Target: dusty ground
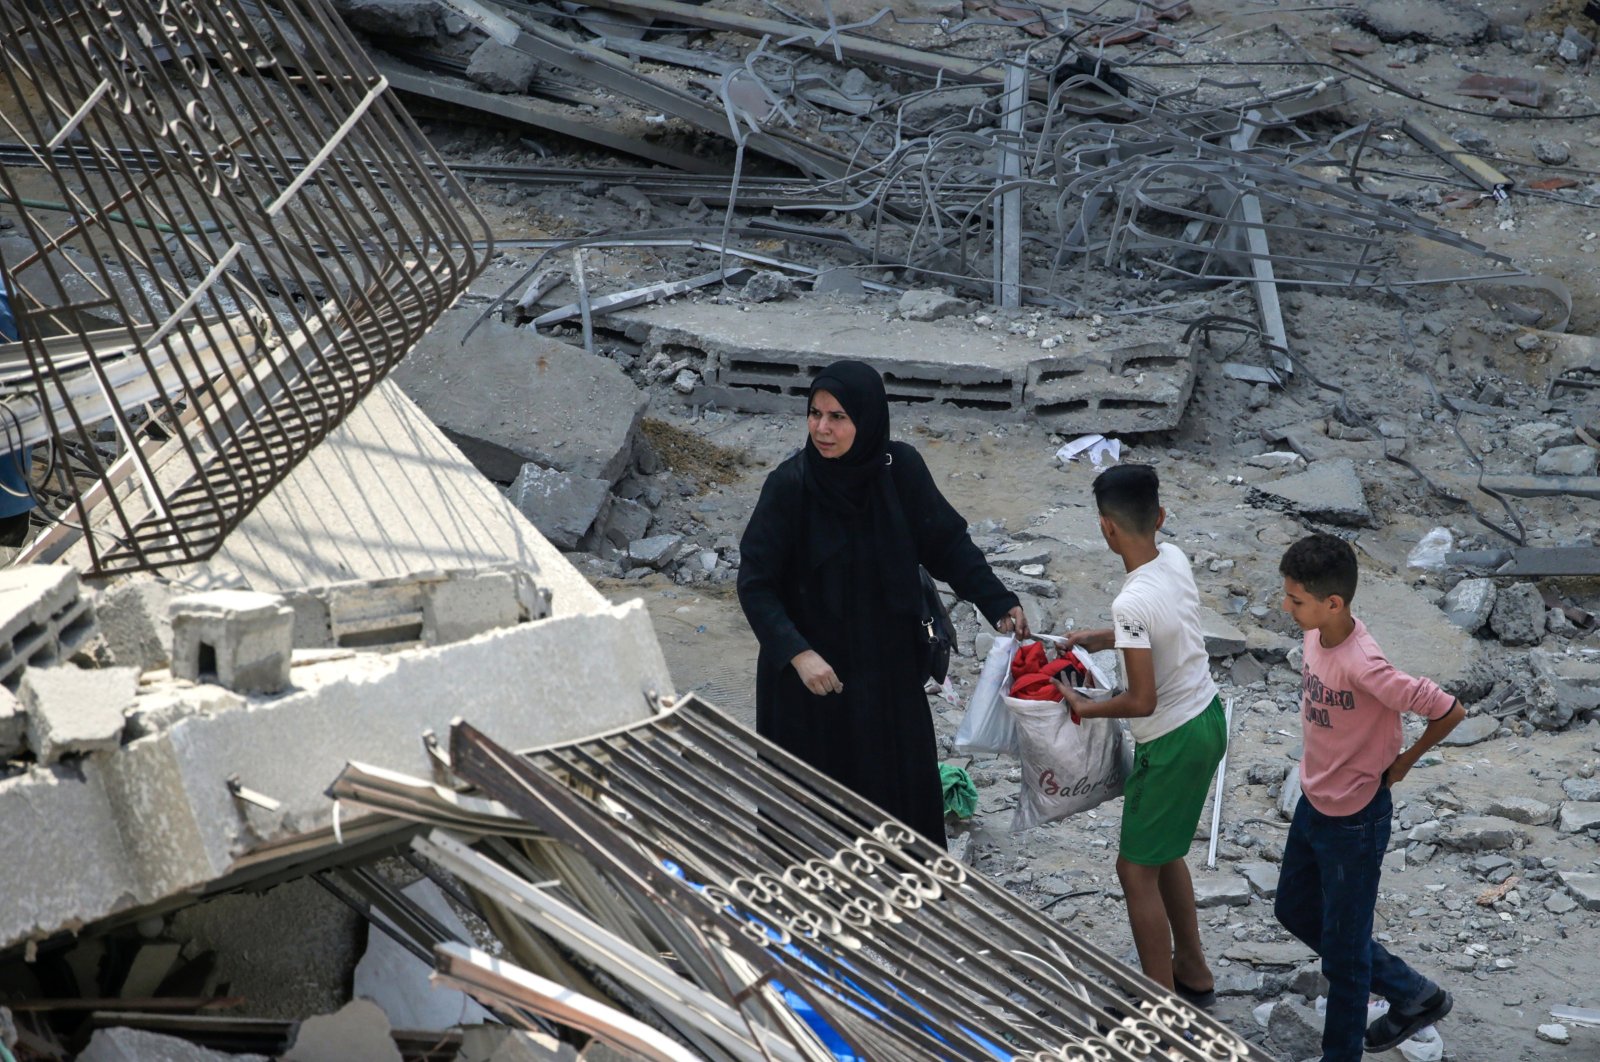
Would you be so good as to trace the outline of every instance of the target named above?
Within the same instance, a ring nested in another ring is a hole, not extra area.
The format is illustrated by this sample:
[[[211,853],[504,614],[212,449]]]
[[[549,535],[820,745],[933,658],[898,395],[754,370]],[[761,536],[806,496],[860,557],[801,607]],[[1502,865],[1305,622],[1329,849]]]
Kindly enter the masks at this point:
[[[1551,398],[1546,388],[1555,339],[1527,339],[1504,300],[1448,284],[1387,292],[1286,292],[1285,315],[1302,373],[1286,391],[1263,394],[1204,363],[1184,425],[1170,434],[1128,440],[1124,459],[1156,463],[1164,481],[1173,539],[1194,557],[1203,596],[1243,629],[1291,633],[1278,608],[1277,556],[1311,524],[1249,505],[1247,484],[1276,475],[1246,464],[1284,430],[1307,432],[1332,453],[1344,428],[1388,425],[1407,459],[1502,523],[1494,502],[1472,491],[1477,459],[1490,471],[1528,472],[1553,440],[1600,427],[1600,405]],[[1363,159],[1363,185],[1569,286],[1574,300],[1569,331],[1586,337],[1600,328],[1596,278],[1600,195],[1600,95],[1588,65],[1557,60],[1554,39],[1582,4],[1521,5],[1535,19],[1495,43],[1448,47],[1415,40],[1384,44],[1346,19],[1346,9],[1215,0],[1170,30],[1189,47],[1147,59],[1151,78],[1192,78],[1207,63],[1293,59],[1304,78],[1352,74],[1350,103],[1319,120],[1335,128],[1422,113],[1513,179],[1519,189],[1499,204],[1399,132],[1379,129]],[[1481,809],[1509,793],[1560,806],[1563,781],[1591,777],[1600,748],[1600,722],[1543,732],[1512,716],[1495,736],[1416,770],[1397,795],[1397,820],[1378,913],[1384,939],[1456,994],[1457,1012],[1441,1026],[1446,1058],[1460,1062],[1600,1057],[1600,1029],[1571,1027],[1568,1047],[1536,1038],[1553,1005],[1600,1006],[1600,930],[1592,913],[1572,908],[1557,872],[1600,869],[1594,837],[1531,824],[1506,848],[1471,854],[1406,839],[1411,828]],[[1048,547],[1058,596],[1033,602],[1049,629],[1103,622],[1121,574],[1099,541],[1089,506],[1090,468],[1051,461],[1060,440],[1041,425],[1002,423],[957,413],[896,409],[897,434],[920,447],[944,492],[989,542]],[[968,765],[981,791],[979,815],[951,832],[967,859],[1114,955],[1132,955],[1112,865],[1119,811],[1116,801],[1076,820],[1013,836],[1008,829],[1019,773],[1008,758],[965,759],[948,748],[978,664],[970,654],[955,666],[956,703],[933,702],[950,760]],[[1217,871],[1204,870],[1204,838],[1190,858],[1202,887],[1279,856],[1286,829],[1273,780],[1299,754],[1295,672],[1265,652],[1262,677],[1217,667],[1235,714]],[[660,574],[625,580],[615,562],[580,558],[607,594],[646,601],[677,680],[749,723],[756,646],[734,598],[730,572],[686,585]],[[650,415],[749,458],[749,466],[712,456],[720,482],[686,496],[669,490],[654,529],[683,532],[707,548],[740,534],[765,473],[803,441],[800,419],[701,410],[697,401],[657,388]],[[1448,583],[1404,566],[1407,552],[1430,527],[1444,525],[1469,549],[1504,544],[1462,505],[1442,500],[1384,455],[1382,442],[1353,450],[1377,527],[1349,532],[1369,575],[1391,574],[1434,603]],[[1288,996],[1293,967],[1257,967],[1227,951],[1285,939],[1259,893],[1243,905],[1204,909],[1203,932],[1225,995],[1217,1012],[1241,1032],[1260,1040],[1252,1008]],[[629,229],[644,220],[598,190],[531,192],[480,185],[474,191],[503,238]],[[1532,544],[1593,543],[1600,529],[1600,505],[1560,498],[1514,503]],[[706,263],[649,251],[620,251],[592,258],[598,291],[688,274]],[[921,13],[922,23],[878,28],[881,36],[971,55],[1021,35],[992,25],[951,41]],[[1538,111],[1451,91],[1469,72],[1540,79],[1546,100]],[[1481,270],[1483,261],[1403,238],[1389,247],[1412,276],[1432,279]],[[438,127],[433,133],[450,157],[540,163],[514,139]],[[1527,655],[1480,636],[1477,647],[1490,678],[1526,679]],[[683,480],[706,485],[705,460],[679,437],[663,450]],[[1460,420],[1466,453],[1424,376],[1446,394],[1487,404]],[[1595,582],[1548,581],[1567,604],[1600,611]],[[1600,649],[1594,634],[1550,634],[1544,647],[1578,653]],[[1359,59],[1377,78],[1340,64],[1328,50],[1335,40],[1372,48]],[[705,212],[656,203],[651,224],[703,219]],[[820,305],[818,313],[880,315],[892,303]],[[1221,295],[1213,311],[1253,316],[1247,294]],[[764,250],[817,262],[803,245],[771,242]],[[1043,335],[1066,322],[1027,310]],[[1514,4],[1475,6],[1506,23]],[[1510,876],[1518,879],[1503,896],[1478,898]],[[869,16],[871,4],[837,12],[841,21]],[[531,258],[512,251],[508,268]]]

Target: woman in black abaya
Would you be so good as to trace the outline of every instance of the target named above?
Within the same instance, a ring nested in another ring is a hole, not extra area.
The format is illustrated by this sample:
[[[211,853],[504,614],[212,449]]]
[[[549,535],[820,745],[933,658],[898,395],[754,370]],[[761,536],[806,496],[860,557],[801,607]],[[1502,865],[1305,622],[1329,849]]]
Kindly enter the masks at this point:
[[[1029,633],[1018,598],[999,582],[966,532],[966,522],[940,493],[920,455],[909,444],[889,441],[889,409],[880,375],[861,361],[838,361],[815,378],[809,398],[806,445],[770,473],[742,539],[738,590],[741,604],[760,644],[756,697],[758,732],[942,846],[944,814],[934,729],[924,687],[926,676],[919,563],[983,613],[999,630]]]

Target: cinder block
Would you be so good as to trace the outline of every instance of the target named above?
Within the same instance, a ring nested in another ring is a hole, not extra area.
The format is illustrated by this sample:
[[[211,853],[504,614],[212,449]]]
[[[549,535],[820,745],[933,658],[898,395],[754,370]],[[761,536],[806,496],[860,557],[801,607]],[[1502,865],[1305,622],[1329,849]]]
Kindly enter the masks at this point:
[[[172,593],[166,584],[150,578],[138,578],[107,589],[96,598],[95,611],[97,627],[116,664],[148,670],[165,667],[170,663],[172,640],[169,610]]]
[[[521,611],[516,580],[508,572],[490,571],[462,573],[426,585],[423,601],[423,638],[430,645],[446,644],[466,639],[489,630],[515,625],[519,620]]]
[[[135,701],[140,671],[136,668],[83,669],[74,667],[30,668],[22,677],[19,698],[28,715],[27,739],[41,764],[55,763],[65,754],[83,754],[118,749],[126,720],[125,712]]]
[[[16,696],[7,688],[0,686],[0,758],[12,758],[26,749],[27,716],[26,711]]]
[[[76,569],[61,565],[23,565],[0,571],[0,641],[12,642],[30,626],[43,626],[78,599],[80,591]]]
[[[30,666],[52,666],[87,641],[94,628],[94,613],[87,600],[80,596],[80,586],[75,569],[58,565],[26,565],[0,571],[0,682],[14,689],[23,668]]]
[[[172,674],[176,677],[199,682],[212,682],[242,693],[276,693],[289,686],[295,612],[278,596],[251,591],[222,590],[176,597],[170,605],[173,636]]]

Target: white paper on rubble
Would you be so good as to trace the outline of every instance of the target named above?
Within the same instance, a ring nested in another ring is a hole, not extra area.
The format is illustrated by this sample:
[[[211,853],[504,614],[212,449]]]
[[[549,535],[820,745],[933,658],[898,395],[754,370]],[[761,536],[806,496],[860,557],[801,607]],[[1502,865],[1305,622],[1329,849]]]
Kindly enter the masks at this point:
[[[1098,434],[1091,434],[1082,436],[1063,445],[1056,453],[1055,458],[1064,464],[1086,454],[1094,467],[1098,468],[1109,458],[1110,463],[1116,463],[1120,458],[1120,440],[1110,439]]]

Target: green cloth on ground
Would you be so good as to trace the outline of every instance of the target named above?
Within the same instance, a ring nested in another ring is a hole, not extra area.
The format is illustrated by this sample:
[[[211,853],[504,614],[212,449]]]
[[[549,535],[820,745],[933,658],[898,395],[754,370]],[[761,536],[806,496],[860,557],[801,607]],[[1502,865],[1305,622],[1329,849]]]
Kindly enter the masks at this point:
[[[958,818],[965,819],[972,817],[977,808],[978,800],[977,790],[968,773],[965,769],[941,763],[939,767],[943,794],[944,809],[947,814],[953,812]]]

